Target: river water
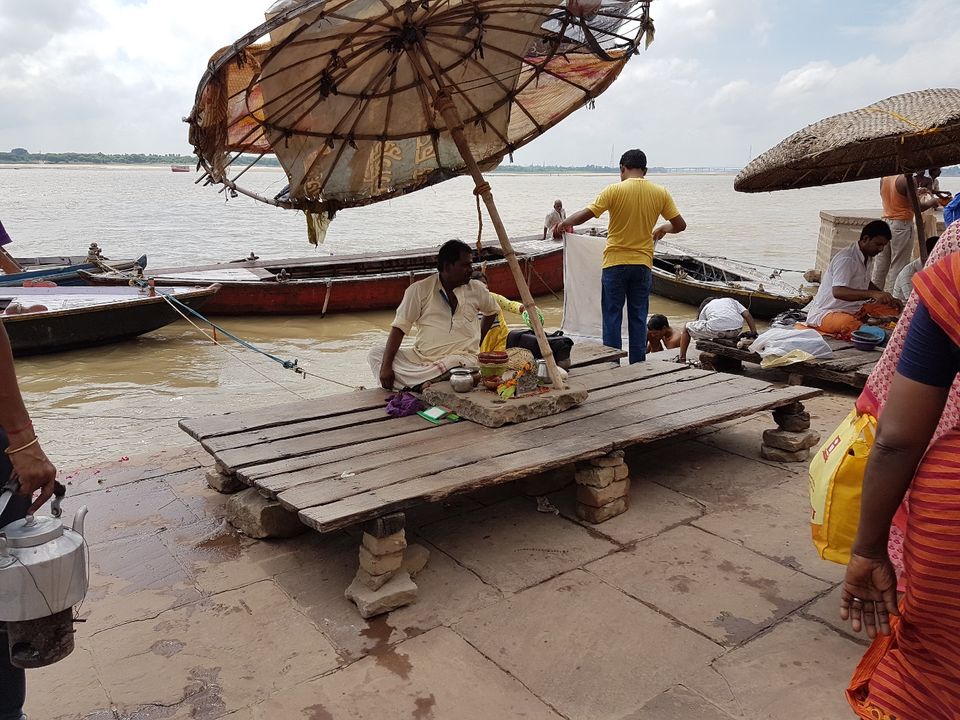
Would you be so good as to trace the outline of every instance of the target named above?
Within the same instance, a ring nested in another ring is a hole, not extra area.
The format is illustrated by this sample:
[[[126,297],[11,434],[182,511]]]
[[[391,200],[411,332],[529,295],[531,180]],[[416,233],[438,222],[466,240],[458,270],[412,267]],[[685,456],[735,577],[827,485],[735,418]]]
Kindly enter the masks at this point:
[[[375,385],[364,358],[369,348],[383,341],[393,314],[383,311],[325,317],[221,318],[218,322],[234,333],[283,358],[294,359],[315,376],[304,379],[251,352],[216,347],[184,321],[123,344],[17,361],[21,387],[48,454],[65,470],[189,443],[177,426],[179,418],[316,398],[354,386]],[[96,168],[43,166],[18,169],[0,167],[0,218],[16,243],[9,248],[16,255],[83,254],[95,240],[109,257],[125,258],[147,253],[152,267],[238,259],[253,251],[263,258],[435,246],[454,236],[472,242],[477,234],[477,211],[469,180],[462,178],[391,201],[339,213],[319,251],[308,245],[302,215],[268,207],[242,197],[227,201],[213,188],[194,185],[195,174],[173,173],[167,168]],[[684,245],[714,254],[801,272],[814,264],[820,209],[864,209],[878,206],[878,181],[759,195],[734,193],[731,175],[656,175],[652,180],[669,188],[690,228],[679,239]],[[569,212],[585,206],[614,175],[494,175],[489,179],[510,235],[538,233],[555,197],[562,199]],[[252,189],[274,194],[285,185],[280,170],[252,169],[245,177]],[[689,317],[692,308],[654,297],[651,309],[679,320]],[[551,297],[542,300],[549,327],[561,325],[561,304]],[[941,178],[942,189],[960,192],[960,178]],[[493,239],[492,228],[484,212],[484,238]]]

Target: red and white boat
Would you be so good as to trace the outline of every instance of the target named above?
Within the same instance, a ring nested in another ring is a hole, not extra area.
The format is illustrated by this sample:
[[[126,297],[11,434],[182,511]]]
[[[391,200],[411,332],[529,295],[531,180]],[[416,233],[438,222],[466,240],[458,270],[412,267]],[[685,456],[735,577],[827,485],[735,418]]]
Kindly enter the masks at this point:
[[[143,277],[152,279],[158,288],[218,284],[221,290],[203,306],[206,315],[291,314],[319,314],[396,308],[408,286],[436,271],[436,247],[355,255],[343,255],[271,260],[248,260],[191,267],[152,270]],[[563,243],[529,235],[512,241],[522,270],[534,296],[560,292],[563,287]],[[477,257],[478,265],[484,265],[491,291],[519,300],[515,283],[498,242],[484,243]],[[83,274],[84,280],[93,285],[127,285],[132,277],[129,273]]]

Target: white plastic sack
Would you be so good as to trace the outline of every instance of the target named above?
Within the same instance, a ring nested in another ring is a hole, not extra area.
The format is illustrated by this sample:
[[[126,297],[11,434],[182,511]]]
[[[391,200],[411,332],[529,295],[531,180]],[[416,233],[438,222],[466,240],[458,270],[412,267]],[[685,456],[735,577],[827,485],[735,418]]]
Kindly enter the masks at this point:
[[[799,350],[810,354],[815,358],[826,358],[832,355],[832,350],[818,331],[810,329],[795,329],[771,328],[757,337],[748,349],[764,358],[771,356],[783,356],[794,350]]]

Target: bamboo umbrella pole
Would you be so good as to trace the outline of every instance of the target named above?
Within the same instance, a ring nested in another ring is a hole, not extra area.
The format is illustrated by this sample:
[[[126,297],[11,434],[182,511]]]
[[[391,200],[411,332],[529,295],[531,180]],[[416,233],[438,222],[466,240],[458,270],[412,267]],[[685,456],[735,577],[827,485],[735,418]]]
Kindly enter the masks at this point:
[[[427,53],[423,54],[433,71],[433,76],[441,90],[437,89],[426,83],[433,99],[435,108],[441,115],[475,184],[474,192],[482,198],[490,216],[525,308],[528,313],[543,358],[546,362],[549,374],[555,388],[562,390],[565,386],[540,320],[535,301],[525,279],[495,202],[490,185],[486,181],[475,159],[465,136],[462,119],[452,99],[443,89],[442,76]],[[416,53],[412,48],[408,55],[421,77],[425,76]]]
[[[922,210],[920,206],[915,179],[912,171],[904,174],[907,186],[907,190],[913,210],[916,230],[917,228],[917,241],[921,260],[925,264],[927,259],[926,244],[926,239],[924,236],[924,224],[922,216]]]

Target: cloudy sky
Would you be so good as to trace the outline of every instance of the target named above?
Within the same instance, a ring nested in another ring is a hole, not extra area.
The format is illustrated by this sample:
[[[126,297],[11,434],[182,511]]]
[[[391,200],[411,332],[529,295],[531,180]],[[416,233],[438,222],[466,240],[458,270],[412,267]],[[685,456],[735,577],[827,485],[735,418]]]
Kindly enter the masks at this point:
[[[655,0],[656,42],[629,64],[620,79],[597,101],[595,110],[583,110],[515,155],[519,164],[604,164],[628,147],[644,147],[652,164],[670,166],[738,166],[800,127],[822,117],[908,90],[960,85],[960,1],[946,0]],[[190,152],[182,119],[191,109],[196,84],[211,53],[260,23],[269,0],[0,0],[0,150],[20,146],[35,152]]]

